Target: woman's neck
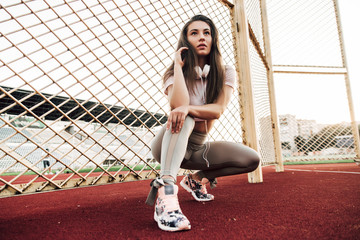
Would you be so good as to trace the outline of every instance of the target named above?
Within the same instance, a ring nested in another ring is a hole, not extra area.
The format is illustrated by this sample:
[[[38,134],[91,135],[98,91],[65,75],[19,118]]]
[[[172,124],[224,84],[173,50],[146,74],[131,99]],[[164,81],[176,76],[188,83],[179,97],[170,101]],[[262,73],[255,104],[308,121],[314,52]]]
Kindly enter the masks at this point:
[[[207,57],[198,57],[198,63],[200,68],[203,69],[205,65],[206,63],[207,65],[208,61]]]

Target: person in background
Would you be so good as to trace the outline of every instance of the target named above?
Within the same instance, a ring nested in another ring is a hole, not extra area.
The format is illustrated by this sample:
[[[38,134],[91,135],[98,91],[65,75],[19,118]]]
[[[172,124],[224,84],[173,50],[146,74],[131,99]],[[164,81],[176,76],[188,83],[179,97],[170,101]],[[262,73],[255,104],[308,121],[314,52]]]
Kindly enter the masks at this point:
[[[50,174],[51,172],[50,159],[50,155],[48,154],[49,150],[49,148],[46,148],[46,151],[48,152],[43,152],[43,157],[44,155],[43,162],[43,169],[46,170],[47,168],[47,171],[45,171],[45,174]]]

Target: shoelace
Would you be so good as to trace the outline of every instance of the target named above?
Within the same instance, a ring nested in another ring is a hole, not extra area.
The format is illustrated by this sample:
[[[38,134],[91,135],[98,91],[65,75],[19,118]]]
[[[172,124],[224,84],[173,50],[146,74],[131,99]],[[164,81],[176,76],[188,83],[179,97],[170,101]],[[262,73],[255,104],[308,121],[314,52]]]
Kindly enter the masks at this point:
[[[188,180],[191,185],[195,184],[193,185],[195,185],[195,189],[200,191],[201,193],[206,194],[207,194],[207,190],[205,185],[202,185],[200,181],[197,181],[193,179],[189,176],[188,175]]]
[[[203,194],[207,194],[207,190],[205,185],[203,185],[199,182],[196,182],[196,188]]]
[[[150,184],[151,188],[147,198],[145,202],[147,204],[151,206],[154,205],[158,190],[158,188],[159,188],[165,185],[165,183],[170,184],[174,184],[174,182],[172,180],[168,179],[163,179],[159,177],[155,178]]]

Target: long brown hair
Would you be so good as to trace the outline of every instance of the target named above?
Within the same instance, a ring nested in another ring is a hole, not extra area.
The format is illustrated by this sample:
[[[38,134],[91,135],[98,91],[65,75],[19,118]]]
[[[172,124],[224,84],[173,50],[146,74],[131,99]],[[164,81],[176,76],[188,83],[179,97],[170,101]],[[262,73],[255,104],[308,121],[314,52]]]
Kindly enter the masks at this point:
[[[210,72],[207,78],[208,79],[206,91],[206,103],[212,103],[216,100],[223,88],[224,82],[224,68],[221,54],[220,50],[219,43],[218,31],[215,25],[210,18],[203,15],[195,15],[185,24],[181,31],[180,37],[178,43],[177,50],[183,47],[187,47],[188,49],[185,54],[186,59],[183,68],[183,72],[187,87],[189,92],[194,93],[195,89],[195,81],[197,78],[197,74],[195,68],[198,64],[198,60],[196,52],[189,42],[187,38],[187,34],[189,25],[193,22],[198,21],[202,21],[206,23],[210,26],[210,30],[212,39],[212,44],[210,53],[208,57],[208,62],[210,65]],[[163,78],[164,84],[168,78],[174,75],[174,61],[166,71]]]

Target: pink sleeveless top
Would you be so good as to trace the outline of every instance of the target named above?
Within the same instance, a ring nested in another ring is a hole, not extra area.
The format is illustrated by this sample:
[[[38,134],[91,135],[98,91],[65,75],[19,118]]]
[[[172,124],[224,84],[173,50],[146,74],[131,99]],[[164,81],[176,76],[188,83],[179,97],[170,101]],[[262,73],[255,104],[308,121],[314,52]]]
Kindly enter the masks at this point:
[[[195,84],[196,88],[194,92],[194,94],[190,93],[190,105],[204,105],[203,98],[204,95],[205,97],[206,91],[207,80],[205,80],[205,78],[203,83],[201,79],[197,79]],[[225,67],[225,80],[224,84],[229,86],[235,89],[236,85],[236,72],[231,66],[227,65]],[[175,77],[171,76],[166,81],[164,85],[164,92],[167,96],[168,92],[168,90],[167,92],[168,87],[174,83],[174,78]]]

